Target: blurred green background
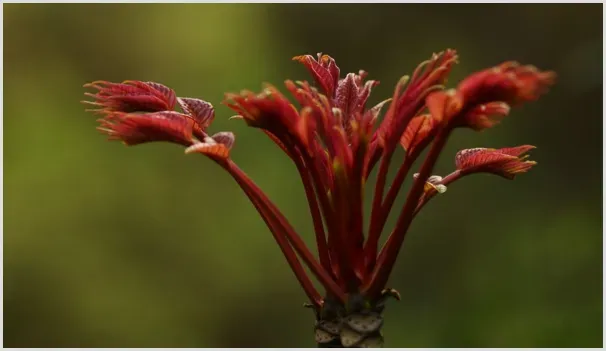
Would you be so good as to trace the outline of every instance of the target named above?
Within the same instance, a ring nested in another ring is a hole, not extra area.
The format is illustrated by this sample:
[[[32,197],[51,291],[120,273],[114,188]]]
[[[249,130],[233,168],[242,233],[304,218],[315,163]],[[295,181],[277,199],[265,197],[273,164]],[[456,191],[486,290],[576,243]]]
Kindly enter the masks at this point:
[[[198,155],[185,156],[178,146],[154,143],[132,148],[108,142],[96,130],[95,116],[84,112],[82,84],[95,80],[120,81],[130,79],[159,81],[175,89],[179,96],[201,97],[214,103],[218,114],[211,131],[233,130],[238,135],[232,158],[273,198],[311,246],[313,233],[302,188],[293,165],[262,133],[228,117],[234,114],[220,103],[224,91],[260,90],[262,81],[281,85],[284,79],[310,79],[304,67],[290,60],[293,55],[323,52],[335,57],[344,73],[363,68],[382,83],[373,93],[371,103],[390,97],[395,83],[433,53],[450,47],[459,50],[461,63],[454,68],[451,85],[470,73],[512,59],[558,71],[558,85],[540,101],[515,110],[500,126],[482,133],[460,130],[452,139],[435,172],[442,175],[452,171],[454,155],[458,149],[481,146],[496,147],[533,144],[532,158],[540,163],[535,169],[511,182],[492,176],[478,176],[460,181],[426,207],[413,225],[389,284],[402,293],[402,301],[390,303],[385,314],[386,347],[600,347],[602,343],[602,5],[517,5],[173,4],[9,4],[4,7],[4,345],[12,347],[313,347],[313,313],[301,307],[305,297],[263,222],[232,179],[212,162]]]

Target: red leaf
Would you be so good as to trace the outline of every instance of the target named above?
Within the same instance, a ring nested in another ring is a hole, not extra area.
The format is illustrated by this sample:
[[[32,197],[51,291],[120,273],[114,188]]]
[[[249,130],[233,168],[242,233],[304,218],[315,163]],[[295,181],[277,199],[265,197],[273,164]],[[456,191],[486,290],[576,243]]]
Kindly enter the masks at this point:
[[[479,105],[473,108],[463,116],[462,122],[460,126],[464,127],[468,127],[474,130],[479,131],[492,127],[500,122],[505,117],[509,114],[510,106],[503,102],[490,102],[490,103]]]
[[[346,117],[345,119],[348,120],[350,115],[355,111],[358,104],[358,95],[359,91],[358,87],[355,82],[355,74],[349,73],[338,85],[335,97],[335,102],[337,107],[340,108]],[[344,121],[345,124],[348,121]]]
[[[279,137],[287,131],[294,131],[298,117],[298,112],[286,97],[279,92],[274,86],[267,85],[261,94],[255,94],[244,90],[240,95],[232,94],[226,94],[225,104],[241,115],[249,126],[267,130]]]
[[[536,67],[527,65],[523,67],[516,62],[506,62],[498,66],[475,73],[466,78],[459,84],[458,89],[462,96],[468,106],[487,103],[493,101],[502,101],[510,105],[514,105],[538,99],[540,95],[546,92],[549,87],[555,83],[556,74],[551,71],[539,71]]]
[[[310,72],[316,82],[329,97],[333,97],[334,95],[338,80],[339,74],[339,69],[334,60],[329,56],[320,54],[318,60],[314,59],[312,55],[304,55],[293,57],[293,60],[301,62]]]
[[[309,143],[310,143],[315,131],[315,121],[313,115],[313,108],[306,106],[301,110],[299,119],[297,125],[297,133],[299,137],[305,146],[309,148]]]
[[[92,97],[96,101],[82,101],[85,103],[100,107],[100,111],[135,112],[153,112],[173,110],[176,102],[176,97],[173,90],[161,84],[152,82],[130,81],[126,81],[122,83],[113,83],[105,81],[99,81],[85,84],[84,87],[98,89],[97,94],[85,93],[85,95]]]
[[[534,146],[526,145],[516,147],[499,149],[481,148],[468,149],[458,152],[455,158],[455,163],[458,170],[465,174],[484,172],[496,174],[511,180],[518,174],[528,171],[537,162],[525,160],[526,156],[520,157],[525,153],[534,148]]]
[[[507,148],[502,148],[498,150],[500,152],[509,155],[518,157],[526,153],[531,150],[536,148],[535,146],[529,145],[524,145],[520,146]]]
[[[135,145],[148,142],[161,141],[171,142],[187,146],[191,145],[195,140],[192,135],[195,122],[187,116],[173,111],[162,111],[153,113],[137,114],[118,112],[114,112],[107,114],[104,118],[100,120],[101,125],[97,128],[110,136],[110,140],[120,140],[129,145]]]
[[[387,99],[379,103],[365,112],[366,113],[364,114],[368,116],[370,120],[370,124],[374,124],[382,110],[383,106],[387,103],[391,101],[391,99]]]
[[[436,120],[429,114],[427,115],[421,115],[413,118],[409,123],[399,142],[406,151],[408,155],[412,154],[417,147],[419,145],[429,137],[438,124]]]
[[[323,55],[320,59],[325,67],[327,67],[329,73],[330,73],[333,82],[338,82],[338,81],[340,77],[340,70],[336,63],[334,59],[327,55]]]
[[[386,150],[394,150],[410,120],[422,110],[425,105],[427,94],[444,83],[452,67],[457,61],[458,57],[455,51],[450,49],[438,54],[434,54],[431,59],[424,62],[418,66],[410,79],[407,77],[402,77],[396,86],[393,97],[393,101],[385,118],[377,130],[373,139],[375,149],[383,137]],[[439,119],[439,116],[434,115],[434,118]],[[441,106],[442,111],[445,106]]]
[[[460,112],[463,106],[463,103],[459,95],[453,89],[448,91],[441,91],[430,93],[426,99],[426,104],[429,111],[437,123],[447,123]]]
[[[219,143],[209,143],[203,142],[205,143],[197,143],[187,148],[185,151],[186,154],[193,153],[200,153],[215,159],[224,160],[229,157],[229,149],[226,145]]]
[[[379,81],[373,80],[368,80],[370,81],[365,82],[363,87],[359,90],[358,103],[358,108],[359,110],[363,110],[370,95],[372,88],[377,87],[375,86],[379,85]]]
[[[225,145],[228,149],[232,148],[235,142],[235,135],[231,132],[219,132],[215,134],[210,137],[216,142]]]
[[[189,115],[200,125],[202,129],[206,129],[212,122],[214,118],[215,114],[213,105],[203,100],[192,98],[178,98],[177,100],[180,106],[185,113]]]
[[[172,110],[176,104],[176,95],[174,91],[168,87],[162,84],[155,82],[148,82],[144,83],[153,88],[155,95],[163,99],[167,104],[171,108],[168,108]]]

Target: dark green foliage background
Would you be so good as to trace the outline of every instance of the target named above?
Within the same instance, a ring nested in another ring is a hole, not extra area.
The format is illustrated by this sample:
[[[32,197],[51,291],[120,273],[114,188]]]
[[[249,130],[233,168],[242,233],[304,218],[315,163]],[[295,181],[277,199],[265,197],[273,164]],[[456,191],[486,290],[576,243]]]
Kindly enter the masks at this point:
[[[9,4],[4,6],[4,342],[8,347],[248,347],[313,346],[311,313],[301,307],[306,299],[263,223],[231,178],[202,155],[185,155],[178,146],[163,144],[127,148],[119,143],[109,143],[95,131],[95,116],[84,112],[82,83],[97,80],[151,79],[172,86],[180,96],[202,97],[216,104],[217,117],[211,131],[233,130],[238,136],[232,157],[278,204],[310,245],[314,237],[302,189],[292,163],[261,133],[229,118],[233,113],[220,104],[224,91],[259,90],[263,81],[281,85],[284,79],[310,79],[302,66],[289,60],[294,55],[324,51],[337,59],[343,72],[364,69],[381,82],[371,102],[389,97],[397,80],[435,52],[450,47],[458,49],[461,58],[452,75],[451,85],[469,73],[512,59],[559,72],[558,85],[540,101],[515,110],[499,127],[480,133],[464,130],[455,134],[437,166],[437,175],[452,171],[454,154],[461,148],[510,146],[529,143],[539,146],[531,155],[540,165],[512,182],[488,176],[464,179],[426,207],[413,226],[389,285],[402,292],[402,302],[389,304],[386,314],[386,346],[395,347],[600,347],[602,342],[602,246],[601,213],[602,5],[238,5],[234,4],[146,5]]]

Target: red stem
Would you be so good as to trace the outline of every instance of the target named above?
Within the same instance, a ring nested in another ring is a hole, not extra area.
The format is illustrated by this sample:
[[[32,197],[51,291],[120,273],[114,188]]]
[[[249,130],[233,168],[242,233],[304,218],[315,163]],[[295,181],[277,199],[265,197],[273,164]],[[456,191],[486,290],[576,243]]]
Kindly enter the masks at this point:
[[[400,189],[411,166],[414,161],[414,159],[410,157],[406,157],[403,163],[400,167],[388,192],[382,205],[380,206],[374,221],[371,226],[365,252],[368,262],[367,269],[371,270],[374,269],[377,257],[378,243],[381,235],[394,202]]]
[[[389,169],[389,165],[397,144],[396,138],[400,138],[407,126],[409,121],[414,117],[413,111],[418,111],[424,107],[421,97],[414,100],[408,104],[402,104],[404,98],[410,93],[411,87],[415,82],[414,77],[417,73],[416,70],[413,79],[402,94],[399,93],[401,86],[397,85],[392,102],[385,118],[375,133],[381,133],[387,123],[393,124],[393,130],[387,136],[383,143],[381,157],[381,161],[378,172],[371,212],[371,220],[369,230],[369,242],[371,245],[370,250],[365,252],[369,255],[374,255],[380,234],[382,230],[378,230],[379,222],[378,218],[380,214],[387,174]],[[378,156],[377,156],[378,139],[371,148],[370,166],[366,176],[370,173],[370,167],[374,166]]]
[[[426,193],[421,197],[413,215],[414,218],[429,200],[434,197],[437,193],[434,189],[430,192]],[[461,178],[464,174],[458,170],[456,170],[447,176],[443,178],[443,180],[438,184],[448,185],[456,180]],[[378,260],[384,260],[383,256],[385,255],[385,249],[390,241],[393,241],[393,236],[390,236],[378,256]]]
[[[332,270],[325,231],[322,219],[313,185],[310,178],[309,171],[303,163],[299,153],[295,153],[293,159],[301,177],[303,184],[313,222],[315,235],[320,262],[324,269],[332,274]]]
[[[345,295],[341,289],[315,259],[304,243],[285,218],[277,208],[246,174],[232,161],[229,160],[222,166],[231,174],[248,196],[254,198],[256,203],[262,209],[258,211],[263,217],[268,216],[271,223],[278,224],[277,228],[273,227],[278,233],[272,232],[283,251],[285,246],[280,242],[285,238],[289,241],[292,246],[327,291],[343,301],[345,301]]]
[[[310,172],[315,185],[316,192],[319,198],[320,206],[325,218],[329,235],[329,243],[333,248],[337,260],[340,273],[339,280],[343,279],[346,282],[351,282],[356,280],[353,264],[348,261],[348,257],[352,257],[350,245],[346,237],[343,237],[339,223],[334,222],[337,220],[336,216],[339,207],[332,208],[328,199],[327,190],[324,186],[318,170],[318,166],[309,155],[303,154],[304,160],[306,164],[310,165]]]
[[[391,186],[388,191],[382,206],[382,212],[383,217],[380,222],[383,226],[379,229],[382,231],[384,225],[388,215],[394,203],[398,193],[402,186],[410,169],[416,158],[417,157],[407,156],[404,161],[398,170],[398,171]]]
[[[385,185],[391,157],[392,153],[383,150],[375,187],[372,205],[370,225],[369,226],[369,232],[364,252],[366,260],[366,265],[367,269],[373,267],[376,259],[376,252],[378,247],[378,243],[382,229],[380,223],[382,220],[383,215],[381,210]]]
[[[327,240],[322,220],[322,216],[319,210],[316,196],[314,192],[313,184],[310,179],[309,174],[309,169],[306,169],[301,150],[294,146],[292,142],[288,140],[282,140],[272,133],[265,130],[264,131],[270,138],[277,145],[293,160],[301,177],[304,187],[310,210],[313,222],[315,235],[320,261],[325,270],[334,275],[327,244]],[[304,146],[302,150],[307,150]]]
[[[280,234],[280,224],[272,218],[253,195],[238,181],[245,193],[253,204],[272,233],[280,248],[286,258],[291,269],[308,297],[316,307],[321,307],[322,303],[322,298],[307,275],[296,254],[285,237]]]
[[[335,222],[335,236],[338,240],[338,244],[340,248],[337,252],[340,263],[341,270],[344,280],[344,284],[348,292],[357,292],[361,281],[355,273],[356,262],[355,257],[355,249],[352,237],[354,233],[349,232],[351,224],[353,220],[350,206],[352,203],[349,192],[350,187],[345,169],[339,169],[335,174],[335,181],[333,201],[332,200],[335,216],[339,220]]]
[[[406,150],[405,160],[398,170],[398,171],[387,194],[382,207],[385,218],[381,221],[384,227],[385,222],[402,185],[405,180],[410,168],[424,149],[428,146],[434,133],[426,136],[424,140],[421,140],[419,144],[413,147],[412,146],[416,144],[419,131],[420,131],[423,126],[422,122],[417,129],[409,147],[412,147],[412,153],[411,150]],[[381,226],[381,231],[384,229]]]
[[[449,136],[449,129],[442,129],[438,133],[426,158],[420,170],[420,173],[408,195],[405,205],[401,212],[395,227],[388,240],[384,249],[386,253],[380,256],[370,281],[365,287],[366,296],[377,296],[386,284],[406,234],[413,218],[413,213],[424,190],[424,184],[430,175],[435,164]]]
[[[352,217],[350,225],[350,232],[353,234],[351,238],[355,251],[355,256],[356,260],[354,268],[356,274],[360,280],[364,280],[366,275],[364,249],[364,219],[363,213],[364,207],[363,203],[364,195],[364,183],[362,180],[364,168],[365,157],[368,150],[368,144],[366,139],[360,141],[357,146],[354,159],[354,167],[352,171],[352,177],[353,183],[349,191],[352,197],[352,201],[350,205],[352,209],[351,213]]]
[[[383,202],[372,223],[370,229],[369,237],[365,251],[368,262],[367,269],[372,271],[376,263],[378,243],[388,217],[393,205],[410,169],[420,154],[430,142],[429,136],[414,148],[412,152],[406,151],[404,162],[400,166]],[[414,145],[419,132],[422,127],[422,123],[415,133],[410,145]]]
[[[382,153],[381,161],[376,184],[371,213],[371,221],[369,229],[369,235],[365,251],[365,255],[368,261],[367,268],[373,269],[376,261],[376,253],[380,236],[396,196],[408,170],[418,155],[412,158],[412,162],[406,165],[408,157],[400,168],[397,176],[402,178],[397,187],[392,186],[387,196],[394,197],[387,203],[392,203],[388,206],[382,206],[383,202],[383,196],[389,164],[396,148],[397,142],[404,132],[412,118],[425,108],[421,97],[428,95],[429,89],[414,100],[408,104],[404,104],[404,98],[410,94],[410,90],[420,88],[411,82],[401,96],[398,96],[398,89],[394,96],[394,100],[387,115],[394,120],[394,128],[389,135]],[[402,102],[403,109],[398,109],[398,103]],[[419,72],[415,71],[413,78]],[[387,117],[383,123],[390,120]]]
[[[369,146],[368,156],[368,160],[365,169],[364,176],[364,180],[367,180],[370,175],[370,174],[381,157],[381,153],[383,149],[378,147],[377,142],[371,142]]]

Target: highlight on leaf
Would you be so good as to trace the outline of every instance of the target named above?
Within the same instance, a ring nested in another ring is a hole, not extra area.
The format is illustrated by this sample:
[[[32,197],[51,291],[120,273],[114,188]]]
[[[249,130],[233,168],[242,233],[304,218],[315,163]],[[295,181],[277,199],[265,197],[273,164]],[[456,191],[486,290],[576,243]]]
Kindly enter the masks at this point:
[[[523,155],[536,147],[529,145],[523,145],[517,147],[496,149],[488,148],[476,148],[463,150],[458,152],[455,158],[456,168],[463,174],[467,174],[483,172],[495,174],[511,180],[518,174],[526,172],[536,164],[536,162],[527,160],[528,155]]]

